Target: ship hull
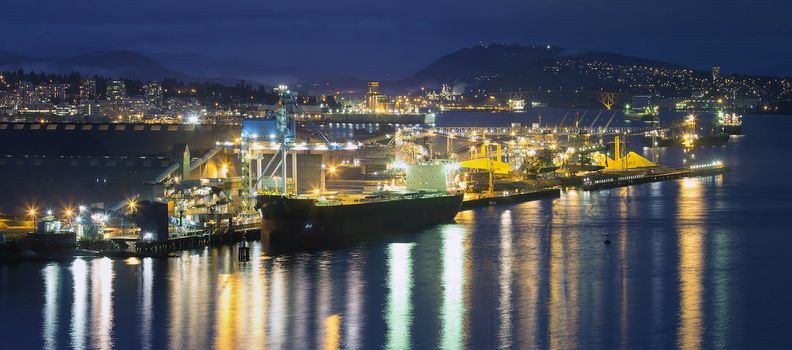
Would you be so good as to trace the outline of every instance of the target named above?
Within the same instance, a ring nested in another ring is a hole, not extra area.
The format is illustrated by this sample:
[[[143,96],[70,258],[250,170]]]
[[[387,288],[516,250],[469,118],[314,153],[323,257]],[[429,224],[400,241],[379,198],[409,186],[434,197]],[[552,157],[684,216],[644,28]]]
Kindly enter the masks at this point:
[[[330,243],[339,238],[350,238],[369,237],[401,232],[410,229],[431,226],[442,223],[452,222],[461,207],[463,194],[447,195],[448,196],[407,198],[368,202],[356,204],[330,205],[316,205],[315,199],[293,198],[275,195],[263,195],[257,197],[257,206],[262,218],[262,233],[267,235],[271,243],[303,241],[311,241],[319,243]]]
[[[724,134],[731,135],[741,135],[742,133],[741,129],[741,125],[724,125],[722,128]]]
[[[643,138],[644,147],[682,147],[681,139],[677,138],[669,138],[645,136]],[[729,140],[729,135],[725,134],[719,134],[715,135],[710,135],[700,136],[695,142],[696,147],[706,147],[723,146],[727,144]]]
[[[629,112],[624,114],[624,120],[629,121],[637,121],[648,122],[652,123],[658,121],[659,117],[657,114],[647,113],[629,113]]]

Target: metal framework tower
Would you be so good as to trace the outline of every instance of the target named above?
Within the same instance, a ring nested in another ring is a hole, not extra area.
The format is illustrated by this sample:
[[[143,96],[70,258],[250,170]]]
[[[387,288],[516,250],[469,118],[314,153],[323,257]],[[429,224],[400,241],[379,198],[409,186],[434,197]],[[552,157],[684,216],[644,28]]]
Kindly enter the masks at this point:
[[[296,119],[294,116],[296,108],[296,94],[288,90],[284,87],[280,87],[280,108],[276,116],[280,143],[281,163],[280,162],[282,177],[282,193],[287,194],[288,190],[287,181],[287,156],[290,150],[294,148],[296,133]],[[292,154],[292,170],[293,188],[296,193],[297,187],[297,159],[296,154]]]
[[[278,143],[277,148],[270,158],[266,165],[262,164],[262,158],[255,155],[259,153],[253,151],[253,145],[258,143],[255,135],[252,142],[246,142],[243,137],[243,161],[248,178],[247,191],[249,198],[254,198],[263,181],[267,178],[276,180],[273,187],[276,191],[285,195],[291,193],[297,194],[297,149],[312,149],[308,146],[297,147],[296,143],[297,129],[297,115],[306,115],[297,103],[298,97],[297,93],[289,90],[284,86],[280,86],[278,90],[280,97],[277,109],[274,116],[277,135],[272,135],[270,141]],[[314,134],[318,135],[324,143],[323,150],[334,150],[343,149],[343,146],[331,142],[309,118],[304,120],[312,129]],[[288,181],[288,159],[291,153],[291,181]],[[254,161],[258,163],[254,168]],[[276,176],[279,172],[281,176]]]

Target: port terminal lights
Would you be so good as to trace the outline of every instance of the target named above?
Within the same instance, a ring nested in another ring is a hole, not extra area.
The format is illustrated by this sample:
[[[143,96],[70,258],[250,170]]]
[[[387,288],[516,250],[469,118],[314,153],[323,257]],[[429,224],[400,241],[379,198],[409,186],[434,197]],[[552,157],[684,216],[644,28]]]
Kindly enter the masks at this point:
[[[695,142],[698,137],[696,133],[696,119],[695,115],[691,114],[686,117],[684,124],[684,131],[681,138],[681,143],[683,147],[684,156],[683,161],[684,165],[691,166],[695,159],[694,148],[695,150]]]
[[[269,134],[268,141],[273,143],[277,142],[277,148],[270,158],[265,168],[261,169],[261,158],[256,150],[265,148],[259,138],[264,135],[242,133],[242,137],[238,138],[243,178],[242,184],[243,192],[246,196],[243,201],[244,211],[250,211],[261,183],[265,176],[275,180],[275,190],[286,195],[288,187],[287,180],[286,158],[288,151],[294,147],[296,131],[296,120],[293,116],[296,102],[296,95],[287,89],[286,85],[280,85],[276,90],[279,94],[278,108],[275,113],[275,129],[277,133]],[[277,158],[281,158],[270,174],[267,174]],[[258,175],[254,170],[253,163],[258,160]],[[296,155],[292,167],[296,171]],[[281,176],[274,175],[281,169]],[[296,173],[293,172],[293,176],[296,182]]]
[[[280,96],[279,107],[275,113],[275,126],[277,134],[270,135],[270,140],[278,142],[277,148],[267,164],[263,167],[259,164],[259,175],[254,175],[252,169],[252,163],[256,156],[253,149],[263,149],[258,141],[258,135],[252,135],[252,140],[245,137],[240,139],[243,161],[243,174],[248,177],[248,181],[243,183],[249,185],[245,192],[249,194],[248,200],[253,200],[265,177],[275,179],[275,188],[278,193],[284,194],[293,193],[297,193],[297,156],[296,151],[313,149],[320,150],[329,150],[352,149],[357,148],[353,145],[341,145],[330,141],[310,119],[303,120],[311,127],[313,133],[321,138],[324,144],[313,147],[306,145],[296,145],[297,126],[296,115],[306,115],[297,103],[297,93],[290,91],[286,86],[282,85],[276,88]],[[287,182],[288,178],[287,168],[288,155],[292,151],[291,171],[292,177],[291,185]],[[276,158],[280,158],[279,162],[272,167]],[[280,169],[280,176],[275,175]]]
[[[282,188],[281,193],[287,194],[287,171],[286,167],[287,157],[287,153],[294,148],[296,131],[296,119],[294,115],[296,108],[296,93],[291,92],[282,84],[278,89],[280,93],[280,109],[276,116],[278,134],[280,142],[281,164],[281,180]],[[293,188],[296,193],[297,187],[296,181],[297,161],[296,154],[292,154],[292,166]]]

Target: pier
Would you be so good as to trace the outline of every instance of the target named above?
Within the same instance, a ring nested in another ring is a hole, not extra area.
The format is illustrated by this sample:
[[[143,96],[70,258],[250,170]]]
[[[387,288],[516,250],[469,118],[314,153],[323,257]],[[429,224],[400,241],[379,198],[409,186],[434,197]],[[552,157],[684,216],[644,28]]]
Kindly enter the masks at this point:
[[[535,200],[559,198],[561,193],[560,188],[549,188],[551,189],[527,190],[516,192],[509,192],[498,194],[473,194],[467,195],[463,201],[460,211],[464,211],[471,210],[483,207],[494,206],[508,204],[515,204]]]
[[[722,174],[731,170],[727,167],[713,164],[712,166],[684,169],[674,169],[652,173],[626,174],[618,175],[607,177],[587,177],[583,179],[580,188],[587,191],[629,186],[638,184],[663,181],[688,177],[706,176]]]
[[[133,238],[123,238],[115,239],[115,241],[127,243],[132,247],[135,254],[139,256],[145,256],[160,255],[175,251],[184,250],[195,249],[214,244],[229,244],[239,242],[243,240],[255,240],[260,238],[260,228],[257,224],[256,226],[244,228],[239,228],[232,231],[219,234],[212,234],[204,233],[175,237],[162,241],[146,241]]]

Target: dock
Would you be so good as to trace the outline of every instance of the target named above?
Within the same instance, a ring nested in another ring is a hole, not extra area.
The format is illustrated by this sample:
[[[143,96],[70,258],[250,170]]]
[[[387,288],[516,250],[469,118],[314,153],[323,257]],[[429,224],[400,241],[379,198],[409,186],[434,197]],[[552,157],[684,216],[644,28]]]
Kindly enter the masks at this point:
[[[172,237],[166,240],[158,241],[143,241],[135,237],[125,238],[120,237],[113,240],[119,243],[128,243],[134,256],[151,256],[167,254],[169,252],[199,248],[213,244],[226,244],[238,242],[244,240],[254,240],[259,239],[261,232],[259,223],[253,225],[236,227],[232,230],[221,233],[210,234],[209,232],[202,232],[188,235]]]
[[[550,189],[529,190],[516,193],[494,194],[495,195],[480,194],[469,197],[466,194],[466,198],[463,201],[460,211],[465,211],[483,207],[500,205],[505,204],[513,204],[542,199],[555,198],[559,198],[561,192],[560,188],[548,188]]]
[[[578,186],[583,190],[588,191],[628,186],[645,183],[657,182],[687,177],[708,176],[721,174],[730,171],[729,167],[718,165],[705,166],[694,168],[688,168],[672,169],[667,171],[656,173],[623,174],[616,176],[597,178],[583,178],[582,185]]]

